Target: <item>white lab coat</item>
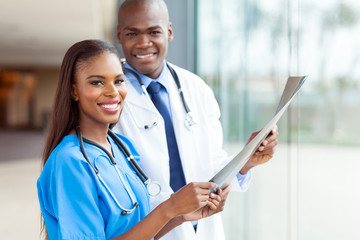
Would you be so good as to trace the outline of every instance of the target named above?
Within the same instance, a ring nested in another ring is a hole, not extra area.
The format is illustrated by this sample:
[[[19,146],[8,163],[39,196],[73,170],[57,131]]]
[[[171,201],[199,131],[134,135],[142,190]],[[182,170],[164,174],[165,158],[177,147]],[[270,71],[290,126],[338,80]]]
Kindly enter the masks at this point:
[[[227,154],[222,150],[223,134],[219,119],[220,111],[212,90],[208,87],[202,79],[188,71],[172,65],[179,77],[187,104],[195,116],[196,124],[190,132],[184,124],[185,116],[185,111],[176,85],[168,69],[166,69],[169,81],[169,92],[173,123],[185,177],[187,183],[195,181],[208,181],[225,163]],[[135,146],[141,157],[141,166],[150,179],[158,181],[163,189],[159,197],[151,197],[152,209],[168,198],[173,192],[169,185],[169,163],[165,131],[164,122],[161,116],[145,94],[141,94],[128,82],[128,93],[126,99],[128,106],[125,106],[119,121],[114,130],[132,139]],[[168,240],[218,240],[225,239],[221,217],[221,214],[216,214],[210,217],[199,220],[196,234],[190,221],[176,227],[161,239]],[[148,130],[138,127],[154,122],[158,117],[158,125]],[[132,114],[127,108],[131,108]],[[133,114],[136,120],[131,116]]]

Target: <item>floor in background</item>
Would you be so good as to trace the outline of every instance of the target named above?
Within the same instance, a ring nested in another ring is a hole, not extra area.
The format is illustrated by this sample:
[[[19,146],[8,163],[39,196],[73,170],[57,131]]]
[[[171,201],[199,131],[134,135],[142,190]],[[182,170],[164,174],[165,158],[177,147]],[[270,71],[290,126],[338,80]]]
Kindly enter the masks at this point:
[[[0,214],[0,239],[13,240],[23,239],[32,240],[36,240],[40,239],[40,208],[37,200],[36,181],[40,173],[41,169],[40,157],[42,153],[45,138],[45,134],[40,131],[26,131],[0,130]]]
[[[40,227],[40,208],[37,200],[36,185],[36,181],[40,173],[41,164],[39,157],[34,159],[13,160],[0,162],[0,214],[0,239],[13,240],[25,239],[30,240],[36,240],[40,239],[39,231]]]

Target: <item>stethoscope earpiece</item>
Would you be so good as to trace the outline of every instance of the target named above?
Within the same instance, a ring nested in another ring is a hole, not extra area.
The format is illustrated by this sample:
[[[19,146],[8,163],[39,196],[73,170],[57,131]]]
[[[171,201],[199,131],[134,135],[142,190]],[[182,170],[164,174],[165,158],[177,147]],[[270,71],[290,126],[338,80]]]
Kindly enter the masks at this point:
[[[139,206],[139,203],[137,202],[136,201],[133,205],[133,209],[131,210],[124,210],[120,213],[123,215],[126,215],[132,212],[133,210],[134,209]]]
[[[147,130],[157,125],[157,121],[155,122],[151,123],[153,124],[148,125],[144,125],[144,129]]]

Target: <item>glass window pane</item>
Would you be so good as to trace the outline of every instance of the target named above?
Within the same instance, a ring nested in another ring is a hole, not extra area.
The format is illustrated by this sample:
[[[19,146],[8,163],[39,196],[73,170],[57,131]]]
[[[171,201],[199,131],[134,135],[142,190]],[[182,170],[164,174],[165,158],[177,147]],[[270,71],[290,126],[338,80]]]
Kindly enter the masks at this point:
[[[309,75],[308,80],[286,114],[279,122],[280,140],[275,157],[268,164],[253,169],[253,179],[250,189],[245,193],[234,192],[230,195],[223,217],[228,239],[305,239],[360,239],[360,233],[357,229],[360,221],[360,193],[356,190],[359,179],[360,161],[358,161],[360,153],[360,100],[359,96],[360,88],[360,2],[355,0],[342,1],[282,0],[267,1],[263,0],[225,0],[221,1],[209,0],[198,0],[197,66],[199,75],[213,88],[222,112],[221,120],[223,125],[226,148],[230,154],[239,152],[250,133],[262,127],[273,115],[289,73]]]
[[[360,181],[359,171],[360,167],[359,157],[360,153],[360,125],[360,100],[359,96],[360,88],[360,33],[360,2],[355,0],[343,1],[339,0],[319,1],[301,0],[299,9],[300,15],[299,63],[300,71],[306,72],[311,76],[300,98],[299,133],[300,148],[299,155],[300,159],[299,170],[299,224],[299,239],[360,239],[360,232],[357,227],[360,220],[360,208],[358,204],[360,200],[360,194],[357,186]]]
[[[211,86],[214,90],[222,111],[221,121],[223,125],[226,147],[229,153],[236,153],[240,151],[251,132],[258,130],[271,119],[275,111],[288,75],[289,44],[287,30],[287,10],[285,1],[230,1],[212,1],[205,0],[199,1],[198,38],[198,60],[199,73]],[[283,141],[275,159],[264,167],[260,167],[253,172],[254,177],[249,191],[245,193],[232,192],[223,215],[227,239],[287,239],[286,231],[287,221],[287,196],[287,165],[286,160],[288,156],[286,144],[286,116],[284,116],[285,121],[279,122],[279,128],[281,128]],[[272,219],[275,215],[277,220]]]

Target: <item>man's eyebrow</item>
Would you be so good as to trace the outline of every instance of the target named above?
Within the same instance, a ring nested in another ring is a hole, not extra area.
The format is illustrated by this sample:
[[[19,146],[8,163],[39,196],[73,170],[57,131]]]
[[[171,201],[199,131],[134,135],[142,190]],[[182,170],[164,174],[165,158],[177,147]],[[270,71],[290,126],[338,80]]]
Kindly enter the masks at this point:
[[[123,30],[132,31],[139,31],[139,29],[132,27],[127,27]]]
[[[149,30],[153,30],[161,28],[161,26],[159,25],[155,25],[157,26],[152,26],[147,29]]]
[[[136,31],[141,31],[137,28],[133,27],[127,27],[123,30],[138,32]],[[146,29],[149,30],[153,30],[158,29],[160,28],[161,30],[161,26],[159,25],[154,25],[156,26],[152,26]]]

